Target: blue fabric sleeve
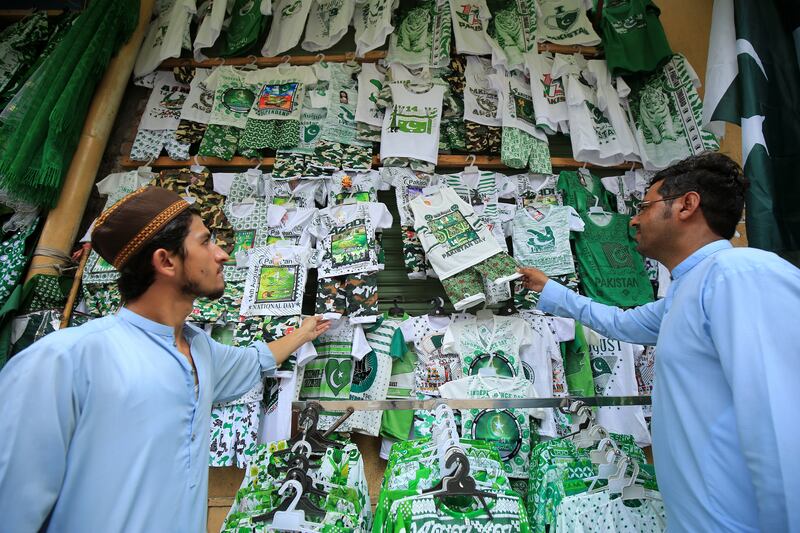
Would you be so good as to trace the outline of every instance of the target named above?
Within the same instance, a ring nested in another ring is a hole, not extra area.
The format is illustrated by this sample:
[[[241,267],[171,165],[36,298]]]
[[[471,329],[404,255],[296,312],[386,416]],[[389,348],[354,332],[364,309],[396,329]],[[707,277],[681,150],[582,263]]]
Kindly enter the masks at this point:
[[[277,368],[276,362],[269,347],[263,342],[258,341],[247,347],[234,347],[219,343],[207,336],[211,351],[211,359],[213,363],[215,380],[214,395],[214,403],[220,403],[230,401],[240,397],[249,391],[261,380],[263,375],[273,375]]]

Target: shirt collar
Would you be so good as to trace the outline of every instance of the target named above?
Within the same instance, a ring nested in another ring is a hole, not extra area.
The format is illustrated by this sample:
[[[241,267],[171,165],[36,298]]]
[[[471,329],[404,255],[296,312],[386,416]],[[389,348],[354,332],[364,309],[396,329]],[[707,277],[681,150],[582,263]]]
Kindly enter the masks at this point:
[[[727,240],[721,239],[705,245],[697,250],[685,259],[674,268],[671,273],[672,280],[676,280],[689,271],[695,266],[707,257],[715,253],[724,249],[732,248],[732,244]]]
[[[174,329],[170,326],[159,323],[146,318],[124,307],[119,309],[117,314],[120,318],[128,322],[138,328],[157,335],[172,338],[174,338]]]

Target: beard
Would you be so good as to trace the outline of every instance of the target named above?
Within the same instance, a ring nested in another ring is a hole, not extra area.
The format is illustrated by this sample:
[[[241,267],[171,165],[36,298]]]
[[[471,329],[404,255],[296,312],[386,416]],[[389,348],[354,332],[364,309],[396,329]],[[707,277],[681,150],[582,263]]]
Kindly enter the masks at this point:
[[[213,290],[203,289],[199,283],[188,278],[185,283],[181,287],[181,292],[186,295],[190,296],[194,299],[204,297],[213,300],[219,299],[224,293],[224,282],[221,288],[214,288]]]

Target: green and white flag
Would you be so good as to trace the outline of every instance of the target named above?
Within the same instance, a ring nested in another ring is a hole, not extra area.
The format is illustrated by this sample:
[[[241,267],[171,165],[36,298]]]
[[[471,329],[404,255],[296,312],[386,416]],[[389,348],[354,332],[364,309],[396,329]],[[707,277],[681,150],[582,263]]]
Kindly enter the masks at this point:
[[[800,109],[800,69],[797,62],[800,49],[800,16],[787,0],[766,0],[755,2],[744,0],[715,0],[709,50],[703,120],[705,127],[719,136],[724,130],[724,122],[739,124],[742,129],[742,159],[745,173],[752,183],[746,199],[748,240],[751,246],[786,253],[800,253]]]

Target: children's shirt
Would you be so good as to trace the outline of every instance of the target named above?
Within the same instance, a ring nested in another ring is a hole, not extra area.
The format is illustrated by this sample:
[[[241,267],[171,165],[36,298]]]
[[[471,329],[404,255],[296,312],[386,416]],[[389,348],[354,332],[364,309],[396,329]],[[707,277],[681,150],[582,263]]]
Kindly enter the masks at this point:
[[[208,87],[215,86],[214,101],[208,124],[231,126],[243,129],[246,125],[248,115],[256,97],[258,89],[257,85],[247,81],[250,71],[237,69],[232,66],[220,66],[215,69],[204,82]]]
[[[539,207],[554,205],[563,205],[563,196],[561,192],[557,187],[558,181],[558,175],[550,175],[532,174],[528,173],[509,177],[512,182],[516,182],[516,188],[513,195],[518,208]]]
[[[174,75],[171,71],[158,71],[155,76],[154,85],[147,102],[146,107],[139,124],[139,129],[158,130],[176,130],[180,121],[182,107],[185,102],[190,89],[188,85],[177,82]]]
[[[267,234],[264,230],[268,222],[268,205],[264,199],[251,197],[238,202],[226,201],[224,208],[225,214],[233,230],[234,246],[227,264],[237,266],[237,257],[241,252],[245,253],[252,248],[266,246],[268,238]],[[240,264],[239,268],[244,268],[244,264]],[[243,262],[246,255],[241,258]]]
[[[272,6],[273,18],[267,38],[261,50],[261,57],[275,57],[295,47],[300,40],[313,0],[276,0]]]
[[[189,92],[181,108],[180,119],[204,124],[208,123],[213,105],[215,88],[210,88],[206,86],[205,82],[212,71],[204,68],[196,68],[194,76],[189,86]]]
[[[390,83],[392,103],[386,111],[382,127],[380,154],[381,160],[391,157],[402,157],[416,159],[436,164],[438,157],[439,135],[443,105],[444,87],[434,84],[424,87],[401,83]]]
[[[414,385],[415,392],[423,397],[428,396],[439,396],[439,387],[452,380],[460,379],[463,375],[461,364],[458,354],[453,351],[446,351],[443,345],[444,336],[449,326],[453,321],[450,317],[440,317],[427,315],[410,318],[401,323],[394,335],[393,346],[404,346],[406,342],[412,344],[417,357]],[[400,357],[405,354],[392,353],[395,357]]]
[[[492,50],[486,34],[487,23],[491,17],[485,0],[471,0],[467,3],[457,0],[449,0],[450,10],[455,38],[456,51],[460,54],[468,54],[477,56],[490,54]]]
[[[500,197],[507,197],[513,190],[515,184],[507,176],[497,172],[487,171],[466,172],[466,170],[458,173],[437,175],[439,183],[453,189],[461,199],[473,206],[490,203],[496,203]]]
[[[378,202],[378,190],[387,190],[379,171],[370,170],[365,172],[349,171],[338,171],[331,176],[328,182],[328,205],[338,205],[350,203],[373,202]]]
[[[300,120],[303,104],[306,92],[306,87],[316,82],[316,78],[310,66],[280,66],[279,67],[260,69],[250,72],[245,79],[257,92],[248,114],[248,118],[259,120]]]
[[[387,37],[395,30],[392,23],[393,13],[397,6],[399,0],[361,0],[356,3],[356,8],[353,17],[353,24],[355,32],[356,55],[362,57],[368,52],[381,47],[385,44]]]
[[[585,2],[581,0],[538,0],[539,12],[539,19],[536,30],[537,40],[564,45],[572,45],[593,46],[601,43],[601,39],[594,30],[586,14]]]
[[[329,207],[321,210],[315,215],[309,227],[309,232],[319,240],[317,248],[320,254],[318,272],[320,279],[363,272],[372,272],[382,268],[376,250],[375,231],[391,227],[393,220],[385,204],[370,202]]]
[[[288,246],[279,244],[255,248],[248,254],[248,270],[241,307],[241,314],[247,316],[255,315],[284,316],[299,315],[302,311],[302,303],[306,282],[308,268],[311,266],[312,250],[307,247]]]
[[[412,67],[420,66],[443,67],[449,64],[452,22],[447,2],[435,0],[401,0],[395,12],[395,30],[391,33],[388,53],[386,59],[387,63],[398,63]]]
[[[481,262],[502,251],[493,235],[480,219],[471,206],[462,200],[454,190],[448,187],[443,187],[438,191],[429,196],[419,196],[409,203],[414,216],[414,226],[429,261],[439,277],[445,279]]]
[[[601,178],[602,185],[616,198],[617,213],[628,215],[633,215],[636,207],[643,199],[645,193],[649,185],[652,173],[641,169],[637,169],[632,171],[626,171],[623,175],[617,176],[610,176]]]
[[[302,49],[314,52],[328,49],[335,45],[346,34],[355,9],[355,1],[333,0],[313,0],[308,16],[304,40],[301,45]]]
[[[156,70],[160,63],[166,59],[174,57],[180,57],[182,48],[191,49],[189,33],[192,16],[196,10],[195,0],[175,0],[169,7],[160,11],[158,18],[151,22],[138,53],[133,71],[134,78],[140,78]]]
[[[421,172],[415,171],[407,167],[382,167],[380,171],[385,184],[393,186],[395,191],[398,212],[401,226],[413,226],[414,222],[414,216],[409,204],[415,198],[422,194],[423,189],[432,185],[436,180],[434,175]]]
[[[194,59],[199,62],[208,59],[203,50],[213,46],[220,35],[225,24],[228,2],[212,2],[205,5],[205,11],[202,15],[202,19],[198,26],[195,39],[192,46]]]
[[[609,120],[617,135],[618,148],[626,161],[640,161],[639,150],[626,115],[623,110],[621,100],[628,97],[630,88],[621,77],[612,78],[605,60],[589,60],[584,75],[595,87],[597,96],[597,106]]]
[[[552,71],[554,60],[553,54],[548,52],[538,53],[539,48],[535,47],[525,55],[525,66],[531,81],[531,89],[533,100],[533,104],[537,127],[543,130],[549,135],[553,134],[559,131],[569,135],[569,118],[564,85],[560,77],[553,76]]]
[[[536,117],[534,111],[530,80],[521,71],[508,72],[501,66],[497,66],[495,74],[489,76],[490,84],[497,90],[498,94],[502,126],[519,129],[540,140],[547,141],[547,137],[544,132],[536,127]]]
[[[265,181],[265,194],[269,203],[289,207],[314,208],[316,200],[322,202],[325,196],[325,183],[317,179],[302,179],[280,180],[269,179]]]
[[[524,63],[524,54],[536,46],[537,7],[534,0],[501,0],[493,3],[489,6],[492,17],[487,26],[487,34],[492,51],[492,65],[504,65],[507,69],[520,68]]]
[[[358,77],[358,100],[355,119],[357,123],[362,123],[377,127],[381,127],[384,119],[384,110],[377,107],[376,104],[377,98],[380,91],[386,83],[386,70],[381,67],[379,63],[363,63],[361,72]]]
[[[494,72],[491,63],[488,59],[475,56],[467,56],[466,65],[464,75],[465,80],[464,97],[464,120],[488,126],[497,127],[503,125],[499,112],[499,102],[496,88],[492,88],[489,78]]]
[[[580,168],[575,171],[562,171],[559,175],[557,185],[558,189],[563,193],[564,204],[572,206],[579,213],[587,212],[590,207],[597,206],[607,210],[611,210],[611,197],[609,193],[603,186],[600,178],[590,173],[588,169]]]
[[[521,264],[541,270],[548,276],[570,275],[575,273],[574,262],[570,246],[570,231],[583,231],[584,222],[572,207],[555,205],[540,208],[518,209],[513,220],[513,236],[514,256]]]
[[[329,111],[324,107],[320,108],[310,107],[310,98],[306,98],[305,104],[302,108],[300,118],[300,138],[296,146],[291,149],[292,153],[312,154],[319,141],[322,128]],[[295,177],[300,177],[300,173]]]
[[[289,207],[277,205],[269,205],[267,214],[266,239],[266,244],[274,244],[284,241],[289,244],[301,246],[312,246],[314,241],[309,227],[318,210],[314,208],[307,208]]]

